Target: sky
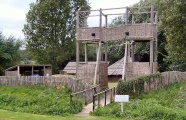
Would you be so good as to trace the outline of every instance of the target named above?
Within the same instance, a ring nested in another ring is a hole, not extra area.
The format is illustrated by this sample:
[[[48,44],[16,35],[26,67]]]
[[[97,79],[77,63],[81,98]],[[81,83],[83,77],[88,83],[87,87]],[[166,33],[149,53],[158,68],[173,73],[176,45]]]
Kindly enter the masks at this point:
[[[29,10],[29,4],[36,1],[37,0],[0,0],[0,31],[2,31],[5,36],[8,37],[11,35],[15,37],[15,38],[24,39],[24,35],[22,32],[23,27],[26,22],[26,15]],[[141,0],[88,0],[92,9],[98,9],[103,8],[101,9],[109,8],[113,8],[130,6],[134,4],[139,2]],[[96,18],[88,20],[88,23],[93,25],[93,27],[95,22],[94,19]],[[108,21],[110,22],[113,17],[115,16],[111,16]],[[120,13],[122,12],[118,11],[116,12],[120,12]]]

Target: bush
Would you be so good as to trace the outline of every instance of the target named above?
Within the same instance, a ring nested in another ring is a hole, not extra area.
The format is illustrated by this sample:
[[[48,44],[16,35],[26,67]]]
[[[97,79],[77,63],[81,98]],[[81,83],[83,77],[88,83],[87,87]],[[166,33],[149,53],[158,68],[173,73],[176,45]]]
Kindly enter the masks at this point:
[[[161,80],[161,74],[159,73],[155,74],[151,74],[149,75],[136,78],[134,78],[130,80],[127,81],[119,80],[118,85],[116,89],[116,93],[119,95],[123,95],[126,94],[130,95],[131,98],[135,98],[139,96],[141,94],[145,92],[144,87],[144,86],[146,82],[149,86],[149,84],[153,79],[151,78],[154,78],[159,77]]]

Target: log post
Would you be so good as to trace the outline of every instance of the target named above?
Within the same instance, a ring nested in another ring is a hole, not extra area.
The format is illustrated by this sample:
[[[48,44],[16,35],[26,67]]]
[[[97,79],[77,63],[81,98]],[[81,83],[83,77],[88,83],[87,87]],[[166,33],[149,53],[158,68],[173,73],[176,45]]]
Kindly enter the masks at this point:
[[[88,60],[87,47],[87,43],[85,43],[85,64],[87,64]]]
[[[126,11],[125,16],[126,17],[125,22],[126,26],[128,23],[128,7],[126,7]]]
[[[107,95],[105,90],[104,94],[105,93],[105,101],[104,106],[106,106],[106,100],[107,96],[106,95]]]
[[[126,74],[126,69],[127,55],[127,50],[128,46],[127,48],[128,42],[128,40],[125,45],[125,51],[124,60],[123,67],[122,80],[125,80]]]
[[[96,85],[97,77],[99,82],[100,82],[100,72],[99,74],[100,68],[100,63],[101,59],[100,61],[101,55],[101,47],[102,33],[102,9],[100,9],[100,39],[98,45],[97,57],[95,71],[94,80],[93,85]]]
[[[105,41],[105,62],[109,61],[108,60],[108,43],[109,42]],[[108,26],[108,22],[107,18],[108,18],[106,14],[105,19],[105,25],[106,29]]]
[[[76,78],[78,78],[78,72],[79,58],[79,42],[77,40],[78,33],[76,36]],[[78,31],[79,25],[79,13],[77,10],[76,15],[76,33]]]
[[[95,109],[95,100],[96,96],[94,94],[93,96],[93,112]]]
[[[98,94],[98,107],[100,107],[100,94]]]
[[[73,97],[72,93],[70,96],[70,105],[74,104],[73,103],[72,99]]]

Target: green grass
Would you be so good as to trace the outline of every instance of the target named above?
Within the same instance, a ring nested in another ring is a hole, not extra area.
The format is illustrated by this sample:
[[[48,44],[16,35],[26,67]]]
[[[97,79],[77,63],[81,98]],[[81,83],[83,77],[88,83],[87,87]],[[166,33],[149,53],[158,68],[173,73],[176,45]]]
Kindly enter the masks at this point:
[[[117,87],[118,83],[118,81],[116,82],[108,82],[108,87],[110,88]]]
[[[177,83],[170,85],[163,89],[148,93],[149,94],[143,94],[138,97],[138,99],[133,99],[129,101],[131,102],[125,103],[124,104],[124,113],[121,112],[120,103],[114,103],[104,108],[100,108],[98,109],[93,113],[91,114],[98,116],[114,116],[117,118],[136,119],[149,119],[156,120],[163,119],[182,120],[186,120],[186,83],[182,82],[183,83]]]
[[[64,116],[57,116],[41,115],[27,113],[13,112],[4,110],[0,110],[0,120],[109,120],[107,119],[112,120],[120,120],[119,118],[105,117],[98,117],[94,116],[82,117],[73,116],[73,115],[62,117]]]
[[[48,115],[58,115],[65,116],[73,113],[77,113],[82,110],[83,104],[83,102],[79,100],[75,100],[73,105],[70,105],[69,98],[70,93],[71,93],[70,89],[66,88],[60,89],[55,88],[57,87],[36,86],[23,86],[25,87],[17,86],[0,86],[0,109],[12,111],[17,112],[21,112]]]

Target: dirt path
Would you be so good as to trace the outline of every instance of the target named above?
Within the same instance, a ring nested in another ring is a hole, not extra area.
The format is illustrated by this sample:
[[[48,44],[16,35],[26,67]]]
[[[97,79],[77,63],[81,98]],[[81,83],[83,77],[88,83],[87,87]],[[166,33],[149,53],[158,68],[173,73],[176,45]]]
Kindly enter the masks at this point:
[[[81,112],[77,114],[74,115],[77,116],[89,116],[89,114],[92,110],[93,112],[93,103],[91,103],[86,106],[84,106],[83,110]],[[110,95],[111,97],[110,91],[107,95],[106,100],[106,105],[107,105],[111,102],[110,99]],[[103,106],[105,105],[105,98],[104,98],[100,100],[100,105]],[[98,104],[98,101],[95,101],[96,104]]]

